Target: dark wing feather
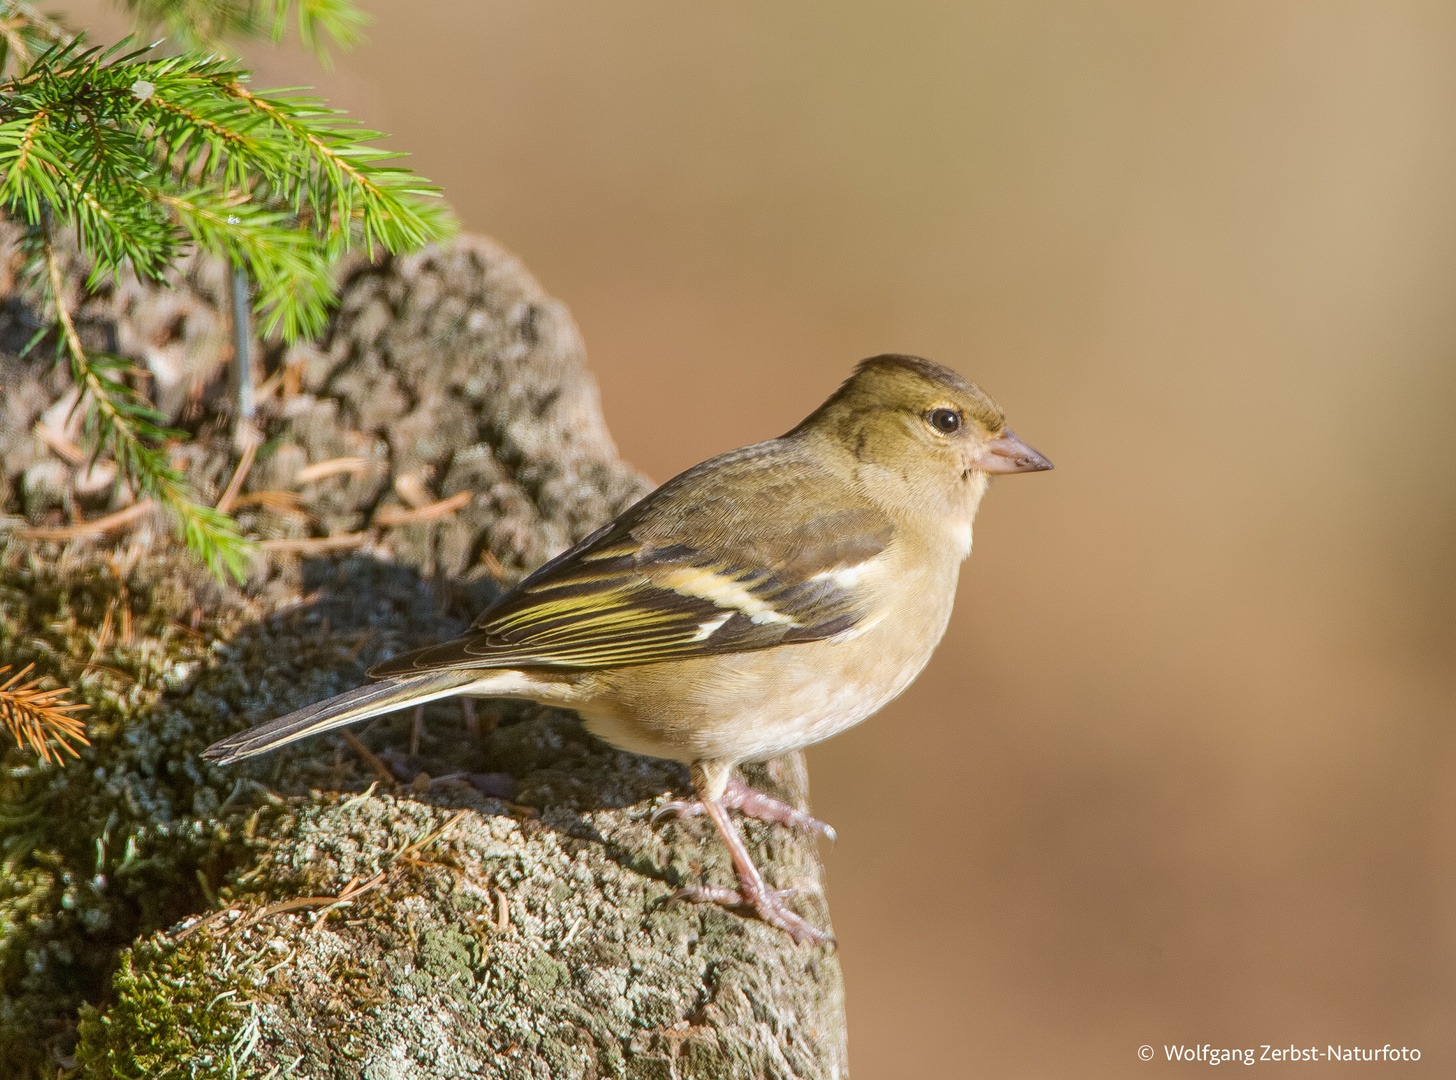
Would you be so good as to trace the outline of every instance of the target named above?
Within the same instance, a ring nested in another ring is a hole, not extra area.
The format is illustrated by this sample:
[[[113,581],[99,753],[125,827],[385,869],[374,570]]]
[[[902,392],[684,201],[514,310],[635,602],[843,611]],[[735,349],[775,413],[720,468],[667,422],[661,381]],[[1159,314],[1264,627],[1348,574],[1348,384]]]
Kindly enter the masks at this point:
[[[834,580],[832,573],[872,559],[887,546],[894,528],[883,513],[866,502],[847,499],[840,486],[805,459],[792,439],[779,439],[715,458],[663,485],[606,526],[529,576],[484,612],[465,637],[393,658],[370,671],[377,678],[446,668],[540,666],[570,668],[607,668],[751,650],[830,637],[852,628],[863,615],[858,591]]]

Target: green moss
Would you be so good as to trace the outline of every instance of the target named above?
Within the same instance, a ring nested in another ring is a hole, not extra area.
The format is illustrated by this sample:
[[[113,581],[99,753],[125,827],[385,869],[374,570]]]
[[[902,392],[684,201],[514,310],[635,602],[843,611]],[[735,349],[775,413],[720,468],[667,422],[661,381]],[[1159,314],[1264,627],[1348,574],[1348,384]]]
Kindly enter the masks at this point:
[[[199,941],[187,947],[164,952],[149,944],[124,952],[112,982],[117,997],[104,1014],[89,1006],[82,1010],[76,1056],[81,1077],[98,1079],[163,1080],[172,1076],[189,1080],[232,1080],[239,1075],[256,1048],[258,1029],[257,1006],[249,998],[256,990],[253,980],[239,973],[222,974],[207,941]]]
[[[185,771],[175,772],[169,750],[183,734],[184,717],[155,709],[173,685],[206,662],[209,625],[197,633],[177,621],[190,615],[194,599],[211,598],[217,587],[193,580],[186,569],[168,573],[153,566],[124,569],[114,562],[48,561],[0,547],[0,662],[17,669],[31,662],[49,685],[69,685],[91,707],[84,713],[92,744],[60,767],[40,765],[32,752],[9,745],[0,747],[0,1075],[54,1077],[55,1055],[69,1051],[68,1017],[84,1003],[105,998],[119,948],[205,904],[205,895],[242,855],[227,822],[206,818],[178,819],[195,804],[219,806],[219,795]]]
[[[200,760],[199,750],[237,726],[240,710],[253,718],[292,707],[319,682],[359,680],[362,661],[306,611],[272,625],[262,616],[291,589],[264,581],[258,598],[222,588],[186,559],[140,555],[93,559],[71,551],[49,560],[0,539],[0,665],[33,665],[48,685],[69,686],[91,707],[84,713],[91,745],[59,766],[42,766],[28,750],[0,743],[0,1077],[53,1079],[56,1061],[72,1053],[77,1010],[113,998],[112,975],[125,948],[236,891],[230,883],[250,868],[288,809],[267,787],[300,793],[321,785],[317,763],[284,754],[252,768],[222,770]],[[293,671],[311,665],[313,678],[292,679]]]

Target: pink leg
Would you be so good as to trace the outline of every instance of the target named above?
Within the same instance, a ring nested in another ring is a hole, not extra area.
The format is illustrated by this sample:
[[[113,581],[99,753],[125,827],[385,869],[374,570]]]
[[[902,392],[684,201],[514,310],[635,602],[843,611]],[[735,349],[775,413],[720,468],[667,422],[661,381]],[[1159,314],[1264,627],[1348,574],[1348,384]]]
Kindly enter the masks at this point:
[[[755,865],[722,800],[708,800],[699,804],[713,821],[729,850],[739,878],[739,889],[705,886],[682,888],[674,895],[678,898],[698,902],[709,902],[728,905],[741,904],[752,907],[764,921],[788,933],[796,943],[829,944],[834,942],[832,936],[812,926],[783,903],[783,894],[769,888]]]
[[[779,800],[763,794],[735,777],[730,777],[723,795],[719,801],[725,808],[736,809],[748,817],[800,829],[827,838],[832,842],[836,840],[835,830],[826,823]],[[699,816],[708,812],[706,803],[701,800],[685,801],[680,800],[663,804],[651,815],[653,823],[670,812],[682,817]]]
[[[814,927],[783,903],[788,894],[769,889],[728,812],[732,808],[761,820],[774,822],[833,838],[833,830],[822,821],[755,790],[731,775],[731,766],[721,762],[696,763],[691,771],[700,799],[663,804],[652,817],[654,821],[667,812],[686,817],[708,814],[730,852],[739,881],[739,889],[704,885],[680,889],[674,896],[692,901],[752,907],[764,921],[787,932],[796,943],[831,944],[834,938]],[[704,798],[705,793],[716,790],[722,791],[716,798]]]

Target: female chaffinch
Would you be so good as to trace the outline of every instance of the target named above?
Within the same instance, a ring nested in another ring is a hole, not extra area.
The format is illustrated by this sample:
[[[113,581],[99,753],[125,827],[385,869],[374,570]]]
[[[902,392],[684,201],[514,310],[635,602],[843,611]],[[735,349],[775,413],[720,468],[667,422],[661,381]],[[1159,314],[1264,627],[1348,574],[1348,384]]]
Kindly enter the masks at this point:
[[[736,764],[766,759],[820,741],[865,719],[905,689],[925,665],[949,622],[960,564],[971,551],[972,522],[992,474],[1050,470],[1051,463],[1007,430],[1002,412],[983,391],[947,367],[908,355],[883,355],[863,361],[834,395],[782,437],[718,455],[671,479],[575,546],[544,565],[491,605],[463,638],[396,656],[369,671],[379,681],[218,741],[204,755],[226,765],[306,736],[447,696],[510,697],[576,710],[594,735],[623,750],[687,763],[700,801],[669,804],[663,809],[710,815],[731,853],[740,881],[737,889],[700,886],[679,891],[687,899],[746,905],[800,942],[829,941],[767,888],[727,810],[832,835],[824,823],[748,787],[732,775]]]

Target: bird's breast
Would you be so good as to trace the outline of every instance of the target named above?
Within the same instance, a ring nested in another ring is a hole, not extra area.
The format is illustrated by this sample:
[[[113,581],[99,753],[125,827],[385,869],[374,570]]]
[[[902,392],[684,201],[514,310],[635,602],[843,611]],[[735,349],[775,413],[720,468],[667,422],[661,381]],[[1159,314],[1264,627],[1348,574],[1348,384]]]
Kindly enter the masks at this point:
[[[938,565],[886,566],[863,584],[876,589],[865,617],[853,629],[829,639],[747,652],[605,670],[591,676],[578,709],[592,732],[620,749],[690,762],[704,759],[759,760],[818,742],[867,718],[904,690],[925,666],[944,632],[951,613],[959,561],[947,559]]]

